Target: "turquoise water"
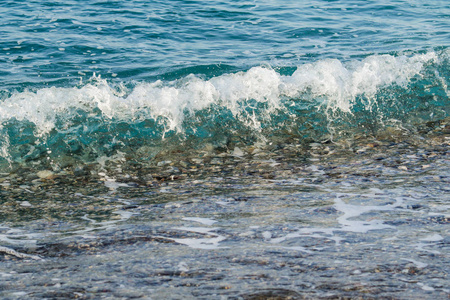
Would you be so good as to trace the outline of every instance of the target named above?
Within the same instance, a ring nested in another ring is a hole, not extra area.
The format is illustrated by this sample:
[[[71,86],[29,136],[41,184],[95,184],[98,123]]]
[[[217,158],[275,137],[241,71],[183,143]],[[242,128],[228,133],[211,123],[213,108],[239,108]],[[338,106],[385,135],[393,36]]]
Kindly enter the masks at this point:
[[[0,296],[6,299],[102,299],[267,299],[325,299],[348,298],[443,299],[449,297],[449,223],[450,67],[450,3],[446,1],[194,1],[154,1],[4,0],[0,7]]]
[[[94,71],[104,78],[128,82],[134,80],[152,82],[156,79],[178,79],[192,73],[210,77],[267,64],[273,67],[296,67],[305,63],[331,58],[347,61],[357,60],[375,54],[397,54],[402,51],[425,51],[448,48],[448,4],[444,1],[432,1],[425,3],[418,1],[301,1],[285,1],[281,4],[271,1],[233,1],[227,2],[205,1],[96,1],[89,3],[78,1],[52,1],[44,3],[40,1],[6,1],[2,6],[2,74],[1,85],[13,88],[29,88],[33,86],[54,85],[75,86],[81,79],[88,80]]]
[[[127,1],[86,3],[81,1],[25,2],[12,1],[2,5],[0,77],[1,98],[0,107],[0,134],[2,159],[9,164],[38,159],[48,152],[52,160],[62,156],[113,155],[118,151],[129,152],[129,147],[157,145],[168,138],[174,139],[163,144],[201,143],[207,140],[217,146],[246,136],[245,144],[267,139],[282,132],[300,139],[335,139],[342,135],[352,135],[364,126],[371,134],[381,127],[399,123],[405,127],[417,127],[421,123],[445,119],[448,115],[449,101],[448,83],[449,73],[449,6],[445,1],[384,3],[379,1],[352,2],[320,1],[273,3],[269,1],[258,2],[176,1]]]

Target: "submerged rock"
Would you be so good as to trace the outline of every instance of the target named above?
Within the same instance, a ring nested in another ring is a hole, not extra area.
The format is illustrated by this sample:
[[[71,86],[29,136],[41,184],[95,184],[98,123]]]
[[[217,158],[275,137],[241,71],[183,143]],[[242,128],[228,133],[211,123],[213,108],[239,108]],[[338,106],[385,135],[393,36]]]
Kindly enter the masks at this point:
[[[44,179],[54,179],[56,177],[55,173],[49,170],[43,170],[36,173],[36,174],[39,178]]]

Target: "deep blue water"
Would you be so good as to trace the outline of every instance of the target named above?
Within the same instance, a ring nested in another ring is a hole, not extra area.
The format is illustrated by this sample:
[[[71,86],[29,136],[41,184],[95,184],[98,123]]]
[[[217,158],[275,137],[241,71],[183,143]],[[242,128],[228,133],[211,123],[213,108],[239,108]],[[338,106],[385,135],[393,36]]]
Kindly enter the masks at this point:
[[[348,137],[363,129],[364,134],[373,133],[383,127],[399,125],[410,130],[426,122],[443,120],[449,116],[449,82],[450,4],[446,1],[140,1],[67,1],[3,1],[0,10],[0,130],[1,156],[9,162],[40,158],[44,152],[56,157],[67,154],[81,156],[89,152],[112,155],[116,150],[181,141],[189,146],[207,141],[219,145],[233,141],[250,143],[286,133],[298,140]]]

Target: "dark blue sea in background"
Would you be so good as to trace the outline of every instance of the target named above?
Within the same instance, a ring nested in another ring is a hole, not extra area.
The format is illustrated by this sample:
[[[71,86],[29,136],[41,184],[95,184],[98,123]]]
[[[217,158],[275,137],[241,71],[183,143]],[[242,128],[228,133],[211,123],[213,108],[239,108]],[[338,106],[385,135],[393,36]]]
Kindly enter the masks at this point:
[[[281,3],[269,1],[93,1],[88,3],[81,1],[4,1],[2,5],[2,65],[1,84],[3,88],[29,88],[47,86],[73,86],[79,82],[80,77],[87,81],[95,71],[104,78],[127,82],[135,80],[153,82],[157,79],[170,80],[179,79],[191,73],[211,77],[238,71],[245,71],[252,67],[269,64],[272,68],[293,67],[326,59],[337,59],[343,62],[359,60],[374,54],[389,54],[397,56],[403,51],[421,52],[446,50],[448,46],[448,4],[444,1],[344,1],[285,1]]]
[[[292,1],[100,0],[0,0],[0,297],[7,299],[443,299],[449,298],[450,140],[450,1],[427,0],[367,1],[345,0]]]

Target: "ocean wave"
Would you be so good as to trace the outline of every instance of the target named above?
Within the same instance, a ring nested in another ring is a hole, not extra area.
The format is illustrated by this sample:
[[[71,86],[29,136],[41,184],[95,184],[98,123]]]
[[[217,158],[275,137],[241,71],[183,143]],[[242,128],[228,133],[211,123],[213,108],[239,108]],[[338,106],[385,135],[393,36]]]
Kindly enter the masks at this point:
[[[88,82],[75,87],[54,87],[18,92],[11,92],[0,101],[0,126],[1,156],[10,161],[40,158],[43,153],[57,155],[79,153],[85,154],[88,147],[96,153],[113,152],[124,146],[156,144],[175,138],[182,142],[190,139],[223,141],[232,136],[263,139],[287,132],[301,139],[307,136],[334,135],[364,127],[376,127],[394,121],[404,124],[419,121],[430,121],[448,116],[449,93],[447,88],[449,68],[449,50],[438,52],[415,53],[398,55],[373,55],[361,60],[342,62],[336,59],[327,59],[298,66],[294,72],[282,75],[276,67],[260,66],[244,71],[219,75],[208,79],[192,74],[172,81],[134,82],[115,84],[94,75]]]

